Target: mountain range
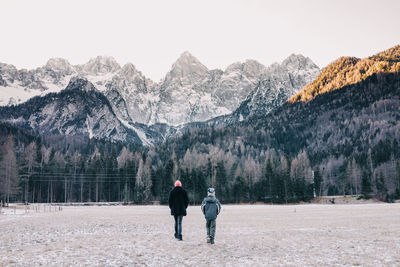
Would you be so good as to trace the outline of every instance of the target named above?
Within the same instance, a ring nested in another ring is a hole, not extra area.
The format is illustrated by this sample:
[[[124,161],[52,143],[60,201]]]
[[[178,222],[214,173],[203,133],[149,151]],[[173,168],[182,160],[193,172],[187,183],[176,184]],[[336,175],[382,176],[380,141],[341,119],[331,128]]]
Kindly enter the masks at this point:
[[[291,55],[280,64],[276,63],[267,67],[254,60],[248,60],[231,64],[223,71],[218,69],[210,70],[188,52],[184,52],[176,61],[163,80],[157,83],[147,78],[130,63],[121,66],[111,57],[97,57],[82,65],[71,65],[67,60],[59,58],[50,59],[45,66],[32,70],[18,70],[14,66],[0,63],[0,103],[4,106],[1,117],[2,121],[17,122],[43,133],[82,135],[121,141],[130,141],[148,144],[161,140],[188,124],[195,122],[204,122],[223,115],[230,117],[230,121],[237,121],[252,114],[267,113],[280,105],[317,76],[320,70],[310,59],[300,55]],[[70,88],[79,89],[83,92],[78,94]],[[88,94],[98,100],[90,102]],[[95,115],[89,110],[98,110]],[[71,104],[74,108],[71,114]],[[82,117],[85,113],[86,119]],[[35,96],[43,99],[39,100]]]
[[[255,61],[233,64],[225,70],[209,70],[187,52],[183,54],[161,82],[155,83],[147,79],[130,64],[120,67],[113,60],[97,59],[103,63],[70,68],[68,64],[51,64],[54,71],[36,70],[43,78],[26,75],[27,71],[16,71],[14,79],[2,69],[1,76],[2,90],[6,91],[25,83],[25,91],[34,90],[39,94],[19,104],[0,107],[0,138],[4,168],[10,168],[9,162],[14,162],[14,170],[24,173],[29,173],[27,164],[16,164],[34,159],[37,176],[32,175],[30,199],[53,199],[91,201],[96,200],[121,201],[123,195],[132,195],[139,204],[142,200],[133,192],[142,192],[145,186],[150,198],[166,203],[172,181],[178,177],[186,184],[191,198],[198,203],[209,185],[215,187],[222,201],[239,203],[258,201],[284,203],[307,201],[316,196],[359,195],[364,198],[372,197],[390,202],[400,198],[400,45],[366,58],[341,57],[319,71],[311,61],[299,55],[293,55],[280,64],[264,67]],[[56,92],[48,93],[57,81],[66,82],[66,87]],[[213,105],[229,110],[228,114],[212,111]],[[57,70],[81,74],[51,74]],[[61,177],[55,181],[55,190],[50,190],[54,177]],[[109,177],[102,181],[93,181],[97,177]],[[113,183],[117,174],[121,182]],[[199,107],[209,107],[208,112]],[[5,151],[15,151],[14,156]],[[47,88],[37,89],[38,84]],[[226,92],[217,98],[218,92]]]

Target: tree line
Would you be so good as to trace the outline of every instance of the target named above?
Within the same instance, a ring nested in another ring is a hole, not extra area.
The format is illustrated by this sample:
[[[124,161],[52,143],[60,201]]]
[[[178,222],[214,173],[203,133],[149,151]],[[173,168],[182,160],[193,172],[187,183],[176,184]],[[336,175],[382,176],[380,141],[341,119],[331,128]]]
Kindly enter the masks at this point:
[[[293,157],[275,149],[259,150],[239,140],[227,150],[222,149],[217,145],[208,144],[200,150],[187,148],[183,154],[178,147],[170,153],[161,148],[146,149],[137,147],[130,148],[122,144],[104,143],[97,144],[81,143],[76,147],[65,145],[64,149],[57,149],[61,144],[50,146],[36,140],[20,147],[15,146],[14,136],[8,135],[1,144],[0,171],[0,196],[4,204],[15,201],[32,203],[41,202],[51,203],[62,202],[105,202],[148,203],[152,201],[167,202],[169,193],[176,179],[180,179],[187,190],[192,204],[199,204],[205,195],[208,187],[215,187],[219,199],[225,203],[248,203],[259,201],[269,203],[290,203],[311,200],[314,196],[331,195],[361,195],[365,197],[376,197],[382,200],[391,200],[399,197],[400,189],[400,161],[392,156],[392,144],[380,143],[375,150],[371,150],[364,166],[359,164],[356,158],[332,157],[314,167],[305,149]]]

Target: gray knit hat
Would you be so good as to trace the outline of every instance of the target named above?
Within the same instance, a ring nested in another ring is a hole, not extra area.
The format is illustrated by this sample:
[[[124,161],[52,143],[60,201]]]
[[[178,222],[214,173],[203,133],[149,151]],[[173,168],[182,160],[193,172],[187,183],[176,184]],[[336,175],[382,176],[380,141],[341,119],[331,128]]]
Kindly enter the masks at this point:
[[[208,188],[207,192],[208,196],[214,196],[215,198],[215,189],[213,188]]]

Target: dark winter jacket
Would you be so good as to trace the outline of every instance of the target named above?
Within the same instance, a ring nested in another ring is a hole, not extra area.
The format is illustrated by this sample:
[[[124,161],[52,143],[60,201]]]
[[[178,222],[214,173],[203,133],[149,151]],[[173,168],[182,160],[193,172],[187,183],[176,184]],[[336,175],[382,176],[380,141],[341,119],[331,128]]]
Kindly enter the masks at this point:
[[[189,201],[188,198],[187,192],[182,187],[178,186],[177,186],[170,192],[169,197],[169,206],[171,210],[171,215],[179,216],[184,215],[182,216],[186,216],[186,209],[188,206]]]
[[[215,220],[220,212],[221,210],[221,205],[217,198],[216,198],[213,196],[207,196],[203,201],[201,207],[202,211],[205,216],[206,219],[209,220]]]

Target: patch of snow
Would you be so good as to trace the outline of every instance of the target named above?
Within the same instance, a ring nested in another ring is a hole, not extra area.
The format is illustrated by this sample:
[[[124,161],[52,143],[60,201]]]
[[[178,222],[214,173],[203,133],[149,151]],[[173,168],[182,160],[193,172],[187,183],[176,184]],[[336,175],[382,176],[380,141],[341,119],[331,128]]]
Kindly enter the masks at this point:
[[[13,86],[9,86],[5,87],[4,86],[0,86],[0,104],[1,106],[5,106],[9,104],[9,103],[11,99],[15,100],[10,102],[15,102],[15,104],[19,104],[24,102],[35,96],[39,96],[42,92],[40,90],[36,89],[26,89],[22,87],[14,85]]]
[[[183,241],[176,241],[174,237],[174,221],[167,206],[114,206],[64,207],[62,212],[40,212],[27,215],[0,214],[0,226],[2,230],[0,237],[0,266],[50,265],[61,266],[176,266],[317,266],[397,266],[400,261],[399,227],[400,204],[364,204],[357,205],[223,205],[216,222],[215,245],[206,244],[205,220],[199,206],[190,206],[182,223]]]
[[[85,122],[87,128],[87,132],[88,132],[90,140],[92,138],[93,138],[94,135],[93,134],[92,128],[89,124],[90,119],[87,115],[87,118]]]
[[[143,145],[147,146],[151,146],[152,144],[152,143],[146,136],[145,132],[143,130],[132,125],[127,121],[123,119],[119,118],[118,118],[122,124],[126,127],[131,129],[136,132],[136,133],[142,141]]]

